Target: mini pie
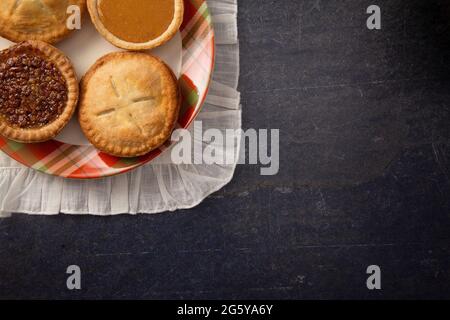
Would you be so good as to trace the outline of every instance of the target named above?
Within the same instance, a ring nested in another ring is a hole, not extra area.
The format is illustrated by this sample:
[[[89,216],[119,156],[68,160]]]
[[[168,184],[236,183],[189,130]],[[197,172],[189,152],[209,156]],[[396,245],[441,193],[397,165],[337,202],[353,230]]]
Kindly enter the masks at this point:
[[[37,40],[44,41],[48,43],[55,43],[64,38],[72,31],[67,26],[67,19],[71,16],[71,11],[67,12],[70,6],[75,5],[79,7],[81,13],[85,10],[86,0],[0,0],[0,35],[14,42],[30,40]]]
[[[179,29],[182,23],[184,14],[184,4],[183,0],[116,0],[112,1],[106,0],[87,0],[88,8],[90,14],[93,22],[98,31],[110,42],[114,45],[120,48],[132,50],[142,50],[155,48],[163,44],[172,39]]]
[[[106,153],[120,157],[133,157],[143,155],[159,147],[170,137],[178,118],[181,100],[177,79],[169,68],[162,61],[148,54],[133,52],[115,52],[107,55],[98,60],[87,73],[81,81],[81,95],[79,109],[79,121],[82,129],[89,141],[98,149]]]
[[[74,70],[70,61],[62,52],[50,45],[40,41],[32,40],[18,44],[0,52],[0,134],[12,140],[28,143],[46,141],[55,137],[68,122],[76,109],[79,91],[78,82]]]

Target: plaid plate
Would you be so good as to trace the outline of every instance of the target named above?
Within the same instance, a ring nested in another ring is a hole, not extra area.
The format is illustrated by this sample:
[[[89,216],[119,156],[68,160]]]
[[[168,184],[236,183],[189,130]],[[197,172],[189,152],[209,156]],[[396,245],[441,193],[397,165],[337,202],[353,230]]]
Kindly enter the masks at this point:
[[[102,153],[91,146],[77,146],[62,143],[54,140],[42,143],[32,144],[24,144],[9,140],[0,136],[0,149],[12,158],[26,166],[45,173],[66,178],[81,179],[95,179],[124,173],[143,165],[154,159],[170,146],[170,142],[146,155],[135,158],[119,158]],[[192,122],[200,111],[206,97],[212,74],[214,63],[214,32],[212,26],[211,17],[205,0],[185,0],[185,15],[181,30],[183,45],[183,55],[182,74],[180,81],[183,100],[178,126],[186,129]]]

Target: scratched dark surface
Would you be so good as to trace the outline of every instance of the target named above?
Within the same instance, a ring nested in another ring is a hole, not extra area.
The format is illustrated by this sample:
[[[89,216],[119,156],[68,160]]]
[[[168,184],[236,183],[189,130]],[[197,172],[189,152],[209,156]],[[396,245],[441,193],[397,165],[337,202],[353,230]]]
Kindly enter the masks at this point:
[[[240,87],[243,97],[244,127],[281,129],[281,168],[278,176],[260,177],[258,166],[240,166],[232,183],[193,210],[150,216],[124,216],[108,218],[59,216],[55,217],[31,217],[20,215],[0,221],[0,298],[178,298],[275,298],[288,299],[365,298],[450,298],[450,13],[448,1],[398,0],[352,1],[241,0],[239,18],[242,65]],[[75,263],[82,268],[82,291],[67,291],[65,268]],[[367,6],[375,3],[382,8],[382,31],[370,31],[365,27]],[[373,263],[382,268],[382,291],[369,291],[366,287],[366,268]]]

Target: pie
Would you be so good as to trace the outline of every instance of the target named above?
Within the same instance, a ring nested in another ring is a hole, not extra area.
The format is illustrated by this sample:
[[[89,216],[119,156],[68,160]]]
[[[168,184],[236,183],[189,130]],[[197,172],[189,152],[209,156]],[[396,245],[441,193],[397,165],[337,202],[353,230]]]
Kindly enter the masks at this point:
[[[155,48],[169,41],[177,32],[182,24],[184,13],[184,4],[183,0],[117,0],[113,1],[105,0],[87,0],[88,8],[90,14],[93,22],[99,32],[110,42],[114,45],[120,48],[132,50],[142,50]]]
[[[13,46],[0,52],[0,134],[12,140],[28,143],[46,141],[55,137],[68,122],[72,116],[76,108],[79,93],[78,82],[74,70],[70,61],[62,52],[50,45],[40,41],[31,40]]]
[[[131,52],[115,52],[107,55],[98,60],[85,75],[81,82],[81,93],[79,109],[79,122],[84,133],[90,142],[99,150],[118,157],[133,157],[143,155],[161,146],[170,136],[178,119],[181,98],[177,80],[168,66],[157,58],[145,53]]]
[[[0,0],[0,35],[14,42],[30,40],[38,40],[50,43],[55,43],[67,36],[72,30],[67,25],[67,21],[71,16],[72,12],[69,7],[75,5],[80,9],[80,15],[85,9],[85,4],[86,0]]]

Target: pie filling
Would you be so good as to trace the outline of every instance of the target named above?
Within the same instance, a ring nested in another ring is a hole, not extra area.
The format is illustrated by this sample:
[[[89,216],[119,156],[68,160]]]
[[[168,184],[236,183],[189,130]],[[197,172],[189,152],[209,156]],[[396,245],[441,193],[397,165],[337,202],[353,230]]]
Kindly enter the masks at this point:
[[[9,125],[20,128],[37,128],[45,126],[56,120],[63,112],[68,100],[68,90],[66,80],[58,69],[56,65],[31,50],[22,50],[20,46],[8,50],[0,54],[0,114]]]
[[[135,43],[144,43],[155,39],[162,35],[169,27],[174,18],[175,12],[175,0],[117,0],[113,1],[103,0],[99,0],[98,7],[99,15],[104,27],[117,37],[125,41]]]

